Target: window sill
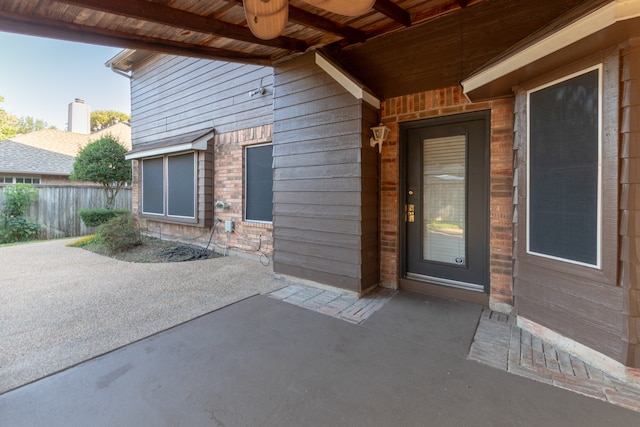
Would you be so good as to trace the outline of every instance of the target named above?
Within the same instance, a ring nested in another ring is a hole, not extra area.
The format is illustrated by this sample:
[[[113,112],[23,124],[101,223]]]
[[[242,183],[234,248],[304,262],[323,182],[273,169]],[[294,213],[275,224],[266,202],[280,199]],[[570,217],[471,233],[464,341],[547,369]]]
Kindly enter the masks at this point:
[[[145,214],[141,214],[139,218],[149,221],[159,222],[163,223],[185,225],[198,226],[202,226],[197,218],[186,218],[172,217],[156,215]]]

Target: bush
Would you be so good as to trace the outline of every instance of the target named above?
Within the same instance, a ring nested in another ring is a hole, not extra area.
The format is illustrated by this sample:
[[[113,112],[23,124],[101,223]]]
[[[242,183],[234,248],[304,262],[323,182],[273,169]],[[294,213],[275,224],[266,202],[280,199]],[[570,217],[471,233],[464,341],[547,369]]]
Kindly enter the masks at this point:
[[[21,242],[34,239],[39,233],[41,228],[39,224],[34,223],[24,216],[20,216],[16,217],[2,218],[2,224],[0,227],[0,243],[8,243]]]
[[[109,220],[120,215],[129,214],[130,211],[123,209],[113,209],[100,208],[96,209],[82,209],[78,212],[81,219],[86,226],[97,226],[101,225],[105,223]]]
[[[110,253],[118,253],[142,244],[142,237],[140,232],[133,222],[131,215],[119,215],[109,220],[100,226],[98,234],[101,242]]]
[[[40,230],[40,225],[32,222],[26,215],[30,205],[37,200],[38,194],[37,190],[28,184],[17,184],[6,187],[3,192],[4,200],[0,214],[0,243],[10,243],[30,240],[36,237]]]

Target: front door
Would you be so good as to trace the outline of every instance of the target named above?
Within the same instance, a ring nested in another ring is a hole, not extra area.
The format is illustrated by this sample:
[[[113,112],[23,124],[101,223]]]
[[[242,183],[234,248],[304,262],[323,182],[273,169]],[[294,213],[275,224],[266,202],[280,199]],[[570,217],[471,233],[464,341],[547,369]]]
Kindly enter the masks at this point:
[[[407,126],[404,133],[406,148],[405,222],[406,228],[406,278],[483,292],[488,292],[488,196],[487,192],[488,174],[488,117],[484,113],[455,116],[450,118],[434,119]]]

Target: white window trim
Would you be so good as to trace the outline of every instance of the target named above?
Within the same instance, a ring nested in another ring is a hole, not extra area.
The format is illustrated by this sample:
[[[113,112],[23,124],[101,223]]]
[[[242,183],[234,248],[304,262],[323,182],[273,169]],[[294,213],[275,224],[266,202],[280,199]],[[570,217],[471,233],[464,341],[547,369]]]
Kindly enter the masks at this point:
[[[602,222],[603,218],[602,207],[602,148],[603,86],[603,65],[600,64],[584,69],[534,88],[527,91],[526,108],[526,162],[526,200],[526,252],[531,255],[596,269],[601,269],[602,263]],[[590,72],[598,69],[598,159],[597,172],[598,176],[597,191],[597,229],[596,242],[597,248],[596,265],[535,252],[531,251],[530,246],[530,134],[530,97],[531,93],[541,90]]]

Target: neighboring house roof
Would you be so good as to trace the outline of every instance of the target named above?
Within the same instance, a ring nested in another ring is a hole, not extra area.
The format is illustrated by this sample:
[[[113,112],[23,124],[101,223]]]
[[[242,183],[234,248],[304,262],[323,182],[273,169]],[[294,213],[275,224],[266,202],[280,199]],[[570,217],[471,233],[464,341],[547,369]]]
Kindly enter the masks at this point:
[[[4,173],[25,174],[68,175],[72,169],[75,158],[72,156],[54,152],[8,140],[0,143],[0,172]]]
[[[46,129],[18,135],[8,140],[0,142],[0,173],[21,173],[55,175],[70,175],[75,158],[80,150],[90,143],[106,135],[113,135],[127,150],[131,150],[131,126],[125,123],[119,123],[88,135],[51,129]]]
[[[117,138],[126,149],[131,149],[131,129],[130,125],[121,122],[91,134],[82,134],[57,130],[58,129],[44,129],[24,134],[19,134],[9,140],[30,146],[76,157],[79,151],[91,142],[109,134]]]

